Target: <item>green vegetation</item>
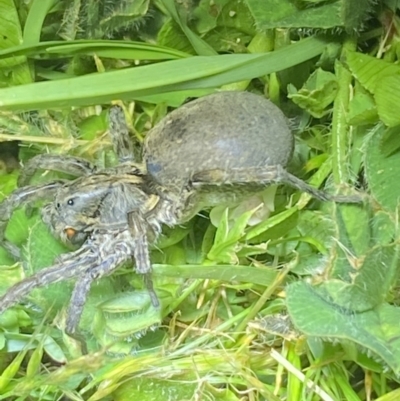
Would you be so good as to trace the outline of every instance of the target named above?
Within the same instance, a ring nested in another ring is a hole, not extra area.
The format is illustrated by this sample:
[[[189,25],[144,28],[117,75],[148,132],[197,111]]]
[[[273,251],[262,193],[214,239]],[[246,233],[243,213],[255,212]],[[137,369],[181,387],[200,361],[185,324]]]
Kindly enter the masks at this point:
[[[369,195],[363,205],[342,205],[318,202],[289,188],[267,189],[263,201],[270,210],[269,219],[255,220],[256,209],[213,209],[184,226],[166,230],[152,253],[155,285],[163,303],[163,324],[153,312],[141,280],[128,265],[93,286],[80,327],[90,353],[83,355],[79,342],[64,333],[65,314],[73,283],[62,283],[34,291],[27,301],[0,314],[0,400],[194,400],[253,401],[302,400],[387,401],[400,399],[400,315],[398,285],[400,242],[399,222],[400,132],[400,21],[398,0],[115,0],[0,0],[0,141],[20,140],[19,159],[23,162],[34,155],[47,152],[80,156],[106,167],[116,162],[107,134],[107,110],[111,102],[124,100],[133,140],[137,150],[150,127],[189,97],[198,97],[219,89],[247,90],[267,96],[289,116],[298,142],[290,170],[314,185],[346,193],[352,186]],[[38,204],[33,210],[16,210],[7,228],[7,238],[22,248],[22,261],[17,263],[0,247],[0,292],[41,268],[51,266],[56,257],[69,250],[52,237],[41,221]],[[16,165],[7,152],[3,157],[0,191],[2,199],[16,188],[17,169],[6,174],[8,164]],[[44,182],[58,175],[40,171],[33,182]]]

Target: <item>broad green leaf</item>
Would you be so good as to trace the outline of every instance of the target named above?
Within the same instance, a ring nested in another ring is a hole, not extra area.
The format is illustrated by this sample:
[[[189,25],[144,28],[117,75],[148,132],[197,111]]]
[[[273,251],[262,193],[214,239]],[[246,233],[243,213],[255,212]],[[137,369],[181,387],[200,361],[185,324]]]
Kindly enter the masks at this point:
[[[168,47],[190,54],[196,54],[195,50],[194,50],[192,45],[186,36],[182,31],[178,25],[171,19],[166,22],[158,32],[157,39],[157,44]]]
[[[361,207],[358,205],[336,205],[335,212],[336,232],[336,236],[339,242],[356,258],[361,257],[368,251],[369,251],[373,243],[371,238],[372,224],[372,218],[371,213],[367,206]]]
[[[145,334],[148,329],[153,328],[161,323],[161,310],[152,307],[150,297],[146,290],[132,292],[117,295],[97,305],[97,309],[93,317],[91,330],[101,346],[105,347],[109,347],[110,352],[128,354],[137,346],[137,340]],[[167,300],[165,297],[160,297],[162,302]]]
[[[316,275],[320,274],[324,267],[324,261],[328,252],[332,246],[332,238],[334,235],[334,222],[330,216],[320,211],[314,211],[308,210],[299,214],[299,215],[296,227],[300,235],[300,239],[308,238],[312,239],[312,242],[300,242],[296,250],[299,254],[299,260],[292,270],[295,274],[304,275]],[[319,253],[315,253],[315,249],[318,249]]]
[[[0,20],[1,32],[0,49],[8,49],[19,45],[22,41],[22,33],[19,20],[19,17],[13,0],[0,0]],[[25,84],[32,82],[32,78],[30,72],[29,67],[26,61],[25,57],[15,57],[4,60],[0,60],[0,87]]]
[[[372,1],[345,0],[323,1],[314,2],[311,8],[308,4],[303,7],[299,6],[299,3],[291,0],[246,0],[250,10],[253,15],[259,30],[263,30],[275,28],[318,28],[327,29],[335,27],[342,27],[348,31],[359,29],[364,20],[366,20],[369,12],[373,3]]]
[[[391,213],[383,210],[378,210],[380,211],[376,211],[373,217],[373,224],[371,224],[371,236],[376,244],[385,245],[391,244],[397,236],[397,221],[393,217]]]
[[[327,114],[330,110],[327,108],[334,100],[338,91],[338,83],[335,74],[323,70],[319,68],[312,74],[302,88],[298,90],[292,85],[288,85],[288,97],[296,104],[310,113],[313,117],[320,118]]]
[[[69,252],[70,250],[52,235],[47,227],[41,222],[38,216],[30,229],[24,245],[23,254],[23,259],[28,265],[25,270],[32,274],[44,267],[48,267],[53,264],[56,257],[63,253]]]
[[[146,96],[185,90],[195,90],[203,88],[214,88],[225,84],[261,76],[290,67],[321,54],[325,46],[325,41],[315,38],[309,38],[273,52],[264,54],[237,54],[203,57],[193,57],[116,71],[89,75],[65,80],[48,82],[41,82],[29,85],[24,85],[0,90],[0,108],[12,110],[52,108],[104,103],[116,99],[135,99]],[[36,93],[42,93],[39,98]]]
[[[366,93],[362,93],[356,92],[355,96],[351,100],[349,106],[348,119],[348,123],[353,126],[369,124],[378,123],[378,115],[376,107],[374,100],[370,94]]]
[[[384,77],[396,75],[400,73],[400,66],[365,54],[354,52],[349,52],[347,55],[347,64],[355,77],[365,88],[373,94],[375,94],[377,88],[381,83],[381,81]]]
[[[100,21],[100,25],[101,29],[105,34],[109,34],[120,29],[128,29],[132,27],[136,26],[142,22],[142,18],[147,14],[149,7],[149,0],[133,0],[119,3],[115,8],[110,10],[111,12],[103,16],[103,17]]]
[[[382,137],[381,146],[382,155],[386,157],[388,157],[399,150],[400,146],[400,125],[398,125],[393,127],[385,129],[385,132]]]
[[[222,11],[223,7],[231,2],[231,0],[216,0],[212,3],[208,0],[200,0],[199,4],[193,12],[193,15],[196,19],[195,25],[197,30],[200,34],[204,34],[208,32],[217,27],[217,23],[218,17]]]
[[[330,299],[336,307],[355,312],[363,312],[371,309],[382,303],[385,299],[399,265],[398,261],[399,255],[399,247],[393,244],[391,245],[374,247],[361,258],[354,260],[354,264],[352,267],[348,262],[347,273],[351,276],[351,281],[346,277],[340,277],[337,273],[335,278],[330,279],[321,284],[320,288],[320,292],[325,291],[325,298]],[[339,258],[344,258],[347,256],[339,253]]]
[[[229,208],[226,209],[217,229],[214,244],[208,253],[207,257],[212,261],[217,261],[223,263],[238,263],[238,258],[236,253],[240,248],[239,240],[244,236],[246,226],[248,225],[250,219],[259,207],[255,209],[245,212],[235,220],[233,224],[229,224]]]
[[[190,42],[197,54],[204,56],[208,56],[217,55],[216,51],[188,27],[186,23],[181,16],[178,11],[177,6],[174,0],[158,0],[163,6],[169,15],[174,21],[179,26],[186,36]]]
[[[226,4],[224,4],[217,18],[217,26],[221,28],[221,33],[224,29],[229,30],[234,30],[239,33],[241,32],[252,36],[256,34],[257,30],[255,28],[254,19],[247,6],[245,1],[237,0],[232,0]],[[211,3],[210,5],[211,9],[213,6]]]
[[[37,215],[33,220],[34,224],[28,228],[28,233],[25,241],[22,245],[22,258],[24,265],[24,270],[25,276],[31,275],[43,268],[49,267],[53,265],[57,256],[61,254],[70,251],[52,236],[48,229],[40,220]],[[70,285],[63,283],[58,283],[45,288],[36,289],[33,293],[29,294],[30,299],[36,304],[40,306],[45,313],[54,306],[54,310],[59,310],[66,303],[70,296]]]
[[[251,35],[241,32],[234,28],[217,27],[206,35],[205,35],[204,39],[211,45],[219,52],[223,53],[227,53],[231,52],[236,53],[247,53],[246,45],[249,44],[252,39]]]
[[[304,3],[304,6],[311,4],[325,3],[326,2],[330,0],[298,0],[300,4],[301,3]]]
[[[353,205],[343,205],[335,207],[335,238],[331,246],[329,260],[324,271],[329,274],[329,278],[321,284],[321,288],[327,291],[332,302],[343,308],[355,311],[364,311],[372,308],[384,301],[393,282],[398,266],[399,247],[393,239],[396,234],[393,227],[387,225],[385,220],[379,218],[376,222],[368,209]],[[376,233],[376,225],[379,223],[385,224],[386,228],[392,228],[392,232],[385,237]],[[384,242],[378,242],[379,238]]]
[[[388,156],[382,151],[381,145],[382,139],[385,134],[385,128],[381,125],[377,125],[372,131],[366,144],[364,162],[366,179],[371,194],[382,207],[386,210],[395,213],[398,209],[400,194],[400,190],[397,190],[398,186],[398,181],[400,174],[400,152],[393,153]]]
[[[286,288],[288,310],[295,327],[308,336],[321,338],[330,341],[352,341],[362,347],[366,352],[371,351],[376,358],[384,361],[396,374],[400,374],[400,328],[398,324],[400,317],[400,309],[396,306],[385,304],[378,305],[374,309],[362,312],[355,312],[339,306],[324,296],[319,289],[303,282],[298,282],[290,285]]]
[[[375,97],[377,109],[380,118],[387,126],[392,127],[400,124],[400,117],[397,105],[400,104],[400,72],[395,75],[386,76],[382,77],[375,89]]]

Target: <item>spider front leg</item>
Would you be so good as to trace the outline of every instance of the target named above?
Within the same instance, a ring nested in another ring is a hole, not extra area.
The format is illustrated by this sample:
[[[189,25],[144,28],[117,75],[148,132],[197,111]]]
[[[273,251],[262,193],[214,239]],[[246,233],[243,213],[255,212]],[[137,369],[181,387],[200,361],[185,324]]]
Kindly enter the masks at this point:
[[[129,137],[129,130],[126,121],[123,109],[119,105],[115,105],[110,108],[109,113],[109,132],[114,146],[114,150],[118,157],[120,163],[129,162],[134,162],[135,160],[133,148],[132,143]]]
[[[72,278],[77,277],[87,269],[87,265],[93,263],[95,259],[90,253],[87,248],[82,247],[82,248],[74,252],[70,253],[68,258],[64,258],[62,262],[56,264],[49,268],[43,269],[19,282],[7,290],[7,291],[4,295],[0,297],[0,313],[1,313],[19,302],[24,298],[30,294],[30,292],[37,288],[45,286]]]
[[[67,312],[66,327],[66,333],[74,337],[76,336],[77,330],[92,283],[94,281],[101,277],[110,273],[118,267],[123,260],[116,255],[114,255],[104,260],[98,265],[95,261],[91,261],[86,267],[86,271],[80,276],[75,286],[72,294]]]
[[[82,277],[81,276],[75,285],[67,312],[66,327],[65,331],[68,335],[73,336],[75,335],[80,321],[90,288],[92,283],[95,279],[91,274],[90,270],[87,270]]]
[[[95,238],[82,246],[79,250],[65,255],[62,261],[48,268],[44,269],[12,286],[0,299],[0,314],[17,303],[30,294],[34,289],[47,286],[51,284],[74,278],[78,278],[79,280],[74,289],[68,310],[66,326],[66,330],[68,334],[75,334],[91,284],[95,280],[110,273],[129,258],[131,253],[130,248],[125,245],[125,238],[120,239],[117,234],[113,240],[111,236],[95,236]],[[99,260],[99,255],[105,256]]]
[[[14,210],[20,206],[53,196],[56,191],[64,183],[61,181],[54,182],[37,186],[27,186],[16,190],[4,200],[0,204],[0,243],[14,258],[18,260],[20,256],[20,251],[18,247],[5,239],[5,231],[8,223]]]
[[[62,172],[76,176],[88,175],[94,172],[95,169],[91,163],[84,159],[70,156],[66,156],[50,154],[42,154],[34,157],[27,162],[23,168],[18,179],[18,186],[22,187],[28,184],[37,170],[39,169],[48,170],[52,170]]]
[[[141,213],[136,211],[128,213],[128,224],[133,240],[133,246],[134,258],[137,272],[143,275],[144,282],[150,296],[152,304],[155,308],[159,308],[160,304],[159,300],[155,292],[152,279],[152,269],[150,261],[148,241],[147,238],[147,225],[144,218]]]
[[[239,168],[224,170],[220,169],[208,170],[194,174],[191,181],[194,188],[200,188],[205,185],[241,185],[252,184],[258,185],[281,184],[286,184],[310,195],[317,199],[324,201],[331,201],[341,203],[361,203],[363,200],[361,195],[332,195],[324,191],[314,187],[286,171],[281,165],[274,166],[257,167],[245,168]]]

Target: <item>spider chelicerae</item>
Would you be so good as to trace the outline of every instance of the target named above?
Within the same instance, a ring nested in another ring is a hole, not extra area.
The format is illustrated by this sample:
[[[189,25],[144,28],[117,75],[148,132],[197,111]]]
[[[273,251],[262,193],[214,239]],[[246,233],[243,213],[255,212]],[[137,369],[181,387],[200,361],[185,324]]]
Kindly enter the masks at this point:
[[[77,278],[67,313],[66,332],[72,334],[76,333],[87,296],[93,281],[112,272],[121,264],[132,259],[135,263],[137,273],[142,274],[154,307],[158,308],[160,304],[152,283],[149,244],[157,240],[163,224],[172,226],[185,222],[202,209],[223,203],[229,204],[263,190],[271,183],[284,183],[306,192],[318,199],[340,202],[361,202],[360,195],[332,195],[311,186],[286,171],[285,167],[292,156],[294,139],[283,113],[266,98],[246,92],[219,92],[190,102],[170,113],[148,133],[144,146],[142,163],[134,163],[132,146],[122,110],[119,106],[110,107],[110,132],[119,163],[116,167],[98,169],[86,160],[74,157],[44,154],[34,157],[26,163],[19,176],[18,188],[0,204],[0,242],[15,258],[19,258],[19,249],[4,238],[5,229],[14,209],[42,199],[51,200],[42,210],[42,218],[54,235],[65,242],[80,245],[78,250],[62,255],[53,266],[42,270],[14,285],[0,299],[0,313],[17,303],[36,288],[72,278]],[[79,178],[72,180],[60,180],[35,186],[28,184],[38,169],[66,172]]]

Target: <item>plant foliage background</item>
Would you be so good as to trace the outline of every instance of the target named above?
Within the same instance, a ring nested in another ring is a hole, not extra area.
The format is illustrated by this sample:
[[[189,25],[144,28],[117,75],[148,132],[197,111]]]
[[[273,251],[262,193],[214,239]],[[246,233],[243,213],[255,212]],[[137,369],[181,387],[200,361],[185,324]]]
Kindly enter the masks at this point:
[[[172,109],[189,98],[201,96],[221,89],[246,90],[267,96],[289,116],[298,143],[290,170],[314,185],[346,193],[353,187],[367,195],[363,205],[322,204],[288,188],[269,188],[259,198],[235,208],[215,208],[182,227],[166,230],[152,253],[155,283],[163,304],[162,316],[153,312],[139,279],[128,265],[93,286],[80,328],[89,353],[82,353],[82,343],[64,334],[65,310],[70,295],[71,282],[35,290],[25,302],[0,315],[0,399],[13,400],[199,400],[398,400],[400,367],[400,314],[398,293],[400,133],[399,3],[395,0],[182,0],[66,1],[44,0],[0,0],[0,188],[2,199],[15,189],[19,163],[45,152],[82,156],[102,167],[117,162],[107,135],[107,111],[111,102],[123,101],[137,153],[147,131]],[[0,288],[2,292],[24,277],[52,264],[57,255],[69,251],[47,232],[36,208],[18,208],[9,223],[5,237],[22,247],[22,260],[17,263],[0,247]],[[40,171],[33,179],[37,184],[55,177],[58,173]],[[260,216],[259,203],[267,213]]]

